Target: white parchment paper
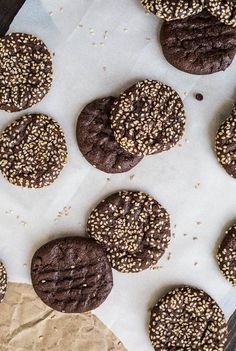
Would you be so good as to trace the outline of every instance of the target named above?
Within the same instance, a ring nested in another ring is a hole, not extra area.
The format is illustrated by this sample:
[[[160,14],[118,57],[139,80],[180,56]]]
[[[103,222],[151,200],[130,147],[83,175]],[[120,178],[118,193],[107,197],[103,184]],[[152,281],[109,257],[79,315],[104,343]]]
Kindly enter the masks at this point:
[[[35,34],[44,40],[54,54],[54,80],[52,89],[42,102],[27,111],[46,113],[55,118],[65,130],[69,151],[69,162],[56,182],[50,187],[39,190],[21,189],[10,184],[0,175],[0,257],[6,265],[10,281],[30,282],[30,260],[35,249],[48,240],[63,235],[84,235],[87,217],[92,207],[108,194],[120,189],[137,189],[148,192],[158,200],[171,214],[173,237],[170,247],[159,263],[160,269],[136,274],[122,274],[114,271],[114,289],[106,302],[95,312],[116,334],[130,351],[152,351],[148,337],[147,326],[149,316],[147,311],[163,293],[176,284],[191,284],[204,289],[216,299],[228,318],[236,307],[236,292],[220,273],[214,257],[215,250],[227,227],[236,220],[236,180],[229,177],[217,162],[213,149],[215,133],[220,123],[231,109],[235,98],[236,76],[236,60],[226,72],[203,77],[186,74],[170,66],[163,57],[158,38],[161,21],[151,15],[147,15],[137,0],[27,0],[12,24],[10,30]],[[110,176],[95,169],[87,163],[78,150],[75,135],[75,127],[78,115],[84,105],[95,98],[118,93],[135,81],[143,78],[158,79],[174,87],[184,100],[187,118],[187,126],[185,135],[179,146],[167,152],[147,157],[134,169],[125,174]],[[22,113],[12,114],[0,112],[0,129]],[[197,92],[204,94],[204,101],[198,102],[193,96]],[[170,251],[171,259],[166,260]]]

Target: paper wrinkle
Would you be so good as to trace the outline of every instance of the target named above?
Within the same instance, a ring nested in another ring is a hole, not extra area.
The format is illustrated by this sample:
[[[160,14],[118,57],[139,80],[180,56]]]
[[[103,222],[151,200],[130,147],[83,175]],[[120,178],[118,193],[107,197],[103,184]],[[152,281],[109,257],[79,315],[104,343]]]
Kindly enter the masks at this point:
[[[167,251],[158,264],[163,268],[134,275],[123,275],[114,271],[114,287],[108,299],[94,312],[124,343],[129,351],[152,351],[147,330],[148,310],[168,287],[181,284],[189,284],[206,290],[219,304],[228,319],[236,307],[236,291],[224,278],[218,268],[215,258],[216,246],[227,224],[235,218],[235,181],[219,165],[214,152],[214,135],[221,121],[226,117],[235,95],[236,59],[225,72],[200,77],[180,72],[166,62],[159,43],[160,20],[151,15],[146,15],[138,0],[69,0],[27,0],[11,27],[9,31],[20,31],[35,34],[44,40],[54,55],[54,79],[51,91],[41,102],[27,111],[49,114],[59,122],[65,133],[69,151],[69,162],[55,183],[44,189],[33,191],[25,190],[12,186],[0,176],[1,201],[0,208],[0,258],[6,266],[10,281],[30,282],[30,261],[35,250],[51,238],[67,235],[85,235],[87,219],[90,211],[101,199],[120,189],[141,190],[149,193],[167,209],[171,217],[172,230],[175,234]],[[78,114],[87,103],[96,98],[116,94],[133,82],[142,78],[157,79],[173,87],[184,100],[187,119],[185,135],[176,147],[167,152],[146,157],[132,170],[125,174],[111,175],[100,172],[87,163],[78,150],[75,133],[75,128]],[[0,112],[0,130],[23,112],[12,114]],[[53,221],[64,206],[71,206],[69,214]],[[108,29],[108,39],[100,46],[101,36]],[[202,93],[204,98],[201,103],[195,100],[195,93]],[[27,226],[22,225],[20,220],[26,220]],[[90,35],[90,28],[94,29],[94,35]],[[171,250],[171,260],[166,260]],[[76,26],[83,22],[83,28]],[[14,213],[6,214],[10,209]],[[63,13],[59,10],[62,5]]]
[[[41,302],[30,285],[26,284],[9,283],[5,300],[0,306],[1,319],[0,328],[0,337],[1,351],[29,351],[56,350],[77,351],[127,351],[120,341],[116,337],[100,320],[91,313],[77,314],[65,314],[54,311]]]

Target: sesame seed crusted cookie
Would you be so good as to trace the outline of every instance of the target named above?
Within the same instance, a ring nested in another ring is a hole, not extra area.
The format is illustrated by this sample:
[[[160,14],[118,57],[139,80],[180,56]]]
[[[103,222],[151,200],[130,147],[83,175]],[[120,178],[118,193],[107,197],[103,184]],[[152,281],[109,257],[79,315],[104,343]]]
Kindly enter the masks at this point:
[[[222,22],[226,24],[231,26],[236,27],[236,1],[234,0],[205,0],[208,10]]]
[[[177,92],[170,87],[158,81],[152,80],[144,80],[136,83],[119,96],[113,106],[111,114],[111,121],[116,141],[127,151],[134,155],[143,156],[168,150],[174,146],[182,138],[185,127],[185,114],[182,101]]]
[[[149,331],[150,339],[156,351],[186,350],[187,351],[223,351],[227,337],[227,325],[223,313],[215,301],[205,292],[196,288],[188,286],[184,286],[173,289],[158,301],[151,311],[151,315]]]
[[[204,7],[204,0],[141,0],[141,4],[145,7],[146,10],[150,12],[167,21],[178,19],[182,19],[193,15],[198,13],[202,11]]]
[[[2,262],[0,262],[0,304],[3,300],[6,292],[7,286],[7,275],[6,270]]]
[[[115,140],[113,131],[111,127],[110,115],[113,104],[116,99],[113,97],[107,97],[105,98],[97,99],[86,105],[80,114],[77,124],[76,132],[78,145],[83,156],[96,168],[108,173],[116,173],[127,172],[139,163],[142,157],[132,155],[123,149]]]
[[[231,282],[235,288],[236,286],[236,225],[233,226],[227,230],[224,238],[218,250],[217,256],[217,260],[220,268],[227,280]]]
[[[26,109],[41,101],[44,96],[48,93],[52,83],[52,58],[46,46],[43,41],[32,35],[21,33],[10,33],[10,34],[0,39],[0,109],[10,112],[14,112]]]
[[[78,237],[67,237],[53,240],[40,247],[35,253],[32,259],[31,268],[31,273],[32,283],[36,293],[45,304],[58,311],[69,313],[80,313],[89,311],[96,308],[105,301],[113,286],[113,281],[112,270],[105,253],[100,245],[93,240],[76,236]]]
[[[14,121],[4,130],[0,136],[0,169],[3,174],[8,180],[12,184],[24,187],[33,188],[39,188],[50,185],[57,178],[65,164],[67,159],[67,148],[64,134],[58,123],[48,116],[41,114],[29,114],[21,117]]]
[[[236,53],[236,29],[222,23],[215,17],[210,14],[206,9],[200,13],[185,19],[168,22],[164,22],[161,29],[161,33],[160,37],[163,53],[168,62],[178,69],[191,74],[211,74],[220,71],[224,71],[232,62]]]
[[[235,153],[236,147],[236,106],[234,106],[231,115],[223,122],[218,131],[216,137],[215,149],[218,160],[223,167],[230,176],[236,178],[236,151]]]
[[[139,272],[156,264],[165,251],[170,241],[170,222],[169,215],[165,209],[155,200],[150,196],[142,192],[132,191],[121,191],[111,195],[102,201],[92,212],[89,217],[87,225],[87,230],[90,237],[94,239],[104,247],[112,267],[121,272]]]

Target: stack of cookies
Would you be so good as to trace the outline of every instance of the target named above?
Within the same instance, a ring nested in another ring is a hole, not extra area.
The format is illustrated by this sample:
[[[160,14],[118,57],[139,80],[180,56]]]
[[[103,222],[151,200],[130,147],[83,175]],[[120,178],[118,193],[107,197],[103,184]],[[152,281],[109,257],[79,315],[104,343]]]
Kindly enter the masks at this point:
[[[96,100],[87,105],[80,114],[77,124],[77,140],[81,152],[88,161],[95,167],[107,173],[119,173],[128,171],[138,163],[145,156],[166,151],[175,146],[182,137],[185,129],[185,114],[182,100],[174,89],[156,80],[144,80],[138,82],[122,93],[118,98],[110,97]]]
[[[170,64],[182,71],[192,74],[202,75],[203,74],[209,74],[225,70],[232,62],[236,53],[236,4],[230,0],[226,1],[214,0],[198,0],[192,1],[166,0],[141,0],[141,2],[146,9],[161,18],[165,20],[161,29],[160,40],[164,56]]]

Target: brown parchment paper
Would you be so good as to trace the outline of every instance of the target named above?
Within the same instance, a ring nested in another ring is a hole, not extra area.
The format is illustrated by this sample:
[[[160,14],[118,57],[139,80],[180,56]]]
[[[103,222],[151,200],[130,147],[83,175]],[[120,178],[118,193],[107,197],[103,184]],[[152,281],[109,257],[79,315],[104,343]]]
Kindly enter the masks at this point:
[[[57,312],[51,309],[41,302],[41,301],[36,295],[31,285],[27,284],[9,283],[8,289],[5,299],[0,305],[0,351],[47,351],[51,350],[76,351],[128,351],[123,345],[109,329],[95,316],[91,313],[77,314],[70,315]]]

